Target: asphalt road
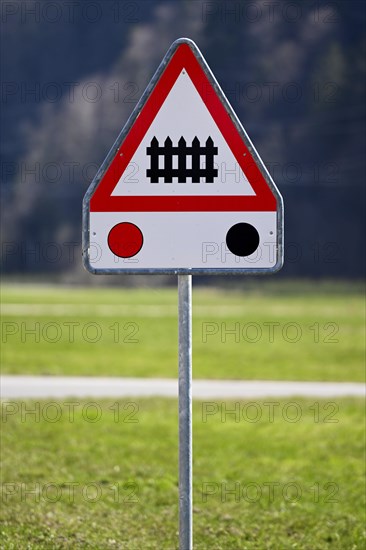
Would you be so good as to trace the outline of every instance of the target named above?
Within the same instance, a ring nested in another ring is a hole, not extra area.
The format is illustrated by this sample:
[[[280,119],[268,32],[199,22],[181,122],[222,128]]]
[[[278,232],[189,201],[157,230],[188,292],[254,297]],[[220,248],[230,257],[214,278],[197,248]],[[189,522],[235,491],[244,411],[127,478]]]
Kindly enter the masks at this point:
[[[171,397],[178,397],[178,383],[176,379],[166,379],[86,377],[28,376],[9,376],[5,375],[0,377],[0,395],[2,399],[17,398],[113,397],[150,397],[154,396]],[[304,382],[280,381],[206,380],[194,380],[192,391],[194,399],[225,398],[234,398],[287,397],[291,396],[308,397],[340,397],[351,396],[364,397],[366,387],[363,383],[333,382]]]

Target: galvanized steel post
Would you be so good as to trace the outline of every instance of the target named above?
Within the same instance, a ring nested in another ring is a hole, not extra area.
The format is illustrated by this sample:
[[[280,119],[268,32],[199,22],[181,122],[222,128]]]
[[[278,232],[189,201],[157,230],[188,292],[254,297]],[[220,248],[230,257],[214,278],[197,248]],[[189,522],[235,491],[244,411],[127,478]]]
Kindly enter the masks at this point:
[[[192,550],[193,539],[192,516],[192,275],[178,275],[179,317],[179,546],[180,550]]]

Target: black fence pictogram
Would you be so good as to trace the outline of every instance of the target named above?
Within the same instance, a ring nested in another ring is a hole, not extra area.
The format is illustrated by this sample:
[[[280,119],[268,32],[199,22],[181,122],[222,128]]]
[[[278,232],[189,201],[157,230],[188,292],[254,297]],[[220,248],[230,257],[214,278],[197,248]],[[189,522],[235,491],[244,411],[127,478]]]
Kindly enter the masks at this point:
[[[217,168],[214,168],[214,156],[217,155],[218,149],[214,144],[212,138],[208,137],[205,147],[201,146],[198,137],[194,138],[191,146],[187,146],[186,141],[183,136],[179,140],[177,146],[173,146],[171,138],[168,136],[164,142],[164,146],[160,146],[156,136],[152,139],[149,147],[147,147],[147,153],[150,157],[150,167],[146,172],[147,177],[150,177],[151,183],[159,183],[159,177],[164,178],[164,182],[168,183],[172,183],[174,177],[178,178],[178,183],[185,183],[188,178],[192,178],[192,183],[199,183],[201,176],[205,178],[206,183],[212,183],[218,174]],[[178,156],[178,168],[173,168],[173,156]],[[159,168],[159,158],[161,155],[164,160],[164,168]],[[187,157],[191,156],[191,167],[187,168]],[[201,167],[201,158],[204,157],[204,167]]]

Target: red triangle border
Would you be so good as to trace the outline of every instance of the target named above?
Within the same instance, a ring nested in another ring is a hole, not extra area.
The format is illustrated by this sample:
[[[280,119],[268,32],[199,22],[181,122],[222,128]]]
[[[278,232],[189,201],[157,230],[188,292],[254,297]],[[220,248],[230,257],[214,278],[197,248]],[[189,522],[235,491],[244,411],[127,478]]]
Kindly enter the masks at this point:
[[[215,212],[230,211],[277,211],[277,200],[232,119],[189,44],[181,43],[177,47],[151,92],[146,102],[130,129],[90,199],[90,212],[176,212],[211,211]],[[256,195],[242,196],[111,196],[112,192],[169,93],[179,75],[184,68],[192,81],[253,189]]]

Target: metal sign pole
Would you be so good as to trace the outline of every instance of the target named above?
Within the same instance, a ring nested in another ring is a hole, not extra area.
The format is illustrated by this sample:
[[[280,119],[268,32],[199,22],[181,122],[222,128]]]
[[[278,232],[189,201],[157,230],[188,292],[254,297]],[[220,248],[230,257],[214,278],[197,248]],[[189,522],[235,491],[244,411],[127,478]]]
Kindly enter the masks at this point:
[[[178,275],[179,319],[179,550],[192,550],[193,532],[192,525],[192,275]]]

